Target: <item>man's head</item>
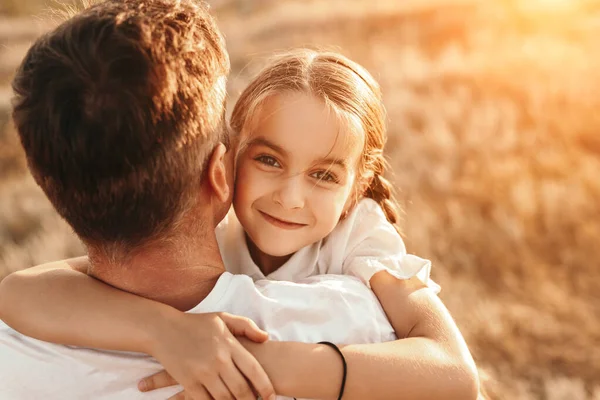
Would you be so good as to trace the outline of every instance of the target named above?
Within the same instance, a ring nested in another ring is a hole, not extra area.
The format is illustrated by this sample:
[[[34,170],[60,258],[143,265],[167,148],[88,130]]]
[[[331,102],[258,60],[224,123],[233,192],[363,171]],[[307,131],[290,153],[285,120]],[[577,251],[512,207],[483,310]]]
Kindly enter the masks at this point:
[[[207,166],[220,142],[228,144],[228,132],[223,119],[229,61],[222,36],[205,8],[195,0],[108,0],[95,5],[70,19],[35,43],[27,54],[14,79],[14,119],[33,175],[57,210],[88,245],[119,244],[128,248],[168,235],[179,223],[180,217],[196,204],[201,185],[206,180]]]

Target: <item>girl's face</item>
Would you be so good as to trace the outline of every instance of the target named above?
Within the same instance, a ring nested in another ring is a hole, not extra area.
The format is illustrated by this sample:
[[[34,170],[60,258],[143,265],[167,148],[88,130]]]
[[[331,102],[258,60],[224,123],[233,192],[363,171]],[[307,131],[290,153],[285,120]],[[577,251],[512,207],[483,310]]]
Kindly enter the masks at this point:
[[[271,256],[286,256],[322,239],[334,229],[347,206],[354,186],[356,167],[361,150],[357,138],[341,130],[336,116],[332,114],[321,100],[303,93],[287,93],[270,97],[261,107],[253,129],[245,139],[238,161],[233,204],[238,218],[252,242],[263,252]]]

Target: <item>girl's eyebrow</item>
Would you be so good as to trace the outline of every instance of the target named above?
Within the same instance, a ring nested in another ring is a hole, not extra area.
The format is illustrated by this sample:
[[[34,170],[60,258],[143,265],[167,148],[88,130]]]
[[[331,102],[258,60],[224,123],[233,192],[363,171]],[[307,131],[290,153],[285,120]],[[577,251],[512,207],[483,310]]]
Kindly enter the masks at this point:
[[[344,169],[344,170],[348,170],[348,164],[347,160],[342,158],[330,157],[331,158],[327,158],[319,160],[318,164],[336,165]]]
[[[282,147],[276,144],[261,136],[257,136],[259,137],[254,138],[248,142],[247,146],[249,147],[251,146],[260,145],[268,147],[277,152],[283,155],[287,156],[288,152]]]

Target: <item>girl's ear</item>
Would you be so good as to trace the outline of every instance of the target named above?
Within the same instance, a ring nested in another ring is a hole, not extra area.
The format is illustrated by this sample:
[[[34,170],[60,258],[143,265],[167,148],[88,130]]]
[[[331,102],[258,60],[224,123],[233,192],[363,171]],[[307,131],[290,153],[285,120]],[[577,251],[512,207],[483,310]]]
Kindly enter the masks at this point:
[[[215,196],[222,202],[228,201],[231,189],[228,180],[228,172],[226,155],[227,149],[223,143],[219,143],[215,148],[209,160],[207,170],[207,176],[208,182]]]

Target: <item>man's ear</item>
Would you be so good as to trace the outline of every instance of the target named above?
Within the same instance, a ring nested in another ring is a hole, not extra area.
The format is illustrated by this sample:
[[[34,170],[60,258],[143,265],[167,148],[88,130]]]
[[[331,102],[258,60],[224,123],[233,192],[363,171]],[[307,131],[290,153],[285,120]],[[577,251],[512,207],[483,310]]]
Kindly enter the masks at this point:
[[[222,202],[228,201],[231,189],[228,180],[228,173],[226,156],[227,150],[223,143],[219,143],[215,148],[209,160],[207,168],[207,174],[208,182],[215,196]]]

